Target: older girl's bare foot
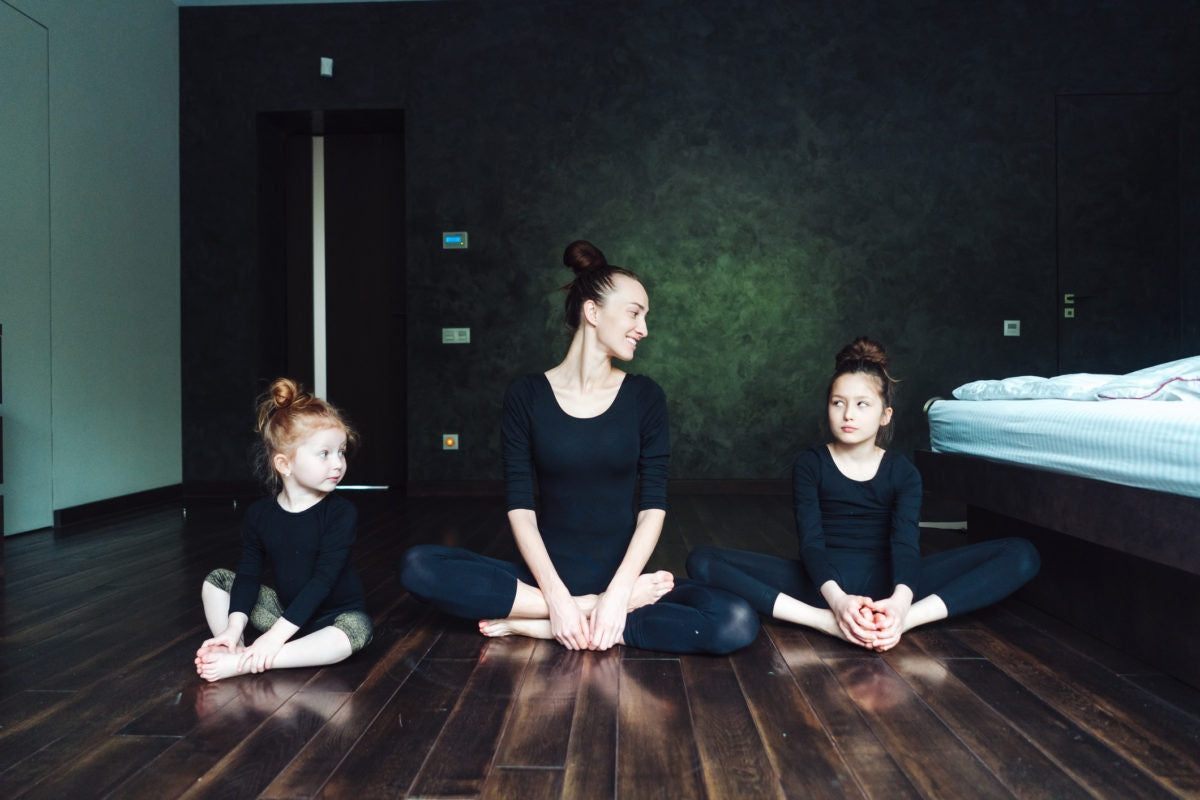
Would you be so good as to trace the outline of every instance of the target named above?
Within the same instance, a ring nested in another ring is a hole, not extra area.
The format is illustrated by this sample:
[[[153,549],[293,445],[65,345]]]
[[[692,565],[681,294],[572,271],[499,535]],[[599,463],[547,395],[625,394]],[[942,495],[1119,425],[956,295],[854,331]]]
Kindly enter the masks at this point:
[[[630,597],[627,610],[631,611],[638,608],[655,603],[674,588],[674,579],[672,573],[664,570],[641,574],[635,581]]]
[[[198,665],[198,673],[203,679],[211,682],[243,674],[249,670],[239,670],[238,665],[241,658],[241,654],[227,651],[223,652],[215,652],[211,658]]]

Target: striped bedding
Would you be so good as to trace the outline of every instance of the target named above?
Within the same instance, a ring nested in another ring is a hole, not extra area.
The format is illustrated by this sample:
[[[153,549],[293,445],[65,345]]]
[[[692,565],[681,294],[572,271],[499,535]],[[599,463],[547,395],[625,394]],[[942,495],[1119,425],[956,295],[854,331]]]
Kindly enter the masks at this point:
[[[1043,399],[1035,400],[936,400],[927,406],[932,448],[935,452],[964,454],[1044,468],[1059,472],[1180,495],[1200,497],[1200,402],[1152,402],[1120,399],[1097,401]]]

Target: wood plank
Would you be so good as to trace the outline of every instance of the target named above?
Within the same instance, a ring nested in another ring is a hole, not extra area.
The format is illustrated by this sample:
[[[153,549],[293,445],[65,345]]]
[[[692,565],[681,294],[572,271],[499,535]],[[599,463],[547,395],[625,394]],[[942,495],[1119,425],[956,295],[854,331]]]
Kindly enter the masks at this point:
[[[422,660],[376,714],[377,702],[370,697],[348,710],[365,718],[375,712],[374,718],[352,749],[325,783],[320,796],[329,800],[358,800],[377,797],[407,797],[409,789],[446,724],[454,705],[476,668],[476,663],[468,660]]]
[[[801,691],[787,665],[769,636],[760,635],[750,646],[732,655],[731,661],[743,695],[753,716],[774,773],[786,796],[833,800],[863,796],[854,776],[811,705]]]
[[[274,694],[259,695],[245,699],[258,710],[268,714],[266,720],[221,758],[183,797],[192,800],[207,798],[244,797],[257,796],[288,763],[292,761],[317,732],[327,725],[350,695],[339,693],[295,692],[280,703]]]
[[[815,633],[809,638],[798,627],[784,623],[767,623],[763,629],[772,639],[805,697],[814,710],[865,794],[871,797],[914,798],[919,796],[917,790],[869,725],[861,710],[851,699],[810,642],[832,638]]]
[[[572,797],[563,793],[564,770],[557,768],[530,768],[496,767],[487,777],[480,800],[555,800]]]
[[[850,698],[863,712],[870,726],[889,754],[906,774],[923,797],[1007,798],[1010,794],[986,767],[912,691],[910,687],[878,656],[840,659],[826,662]]]
[[[395,639],[352,695],[336,712],[327,724],[317,732],[297,755],[260,794],[260,798],[288,798],[308,795],[327,781],[349,760],[354,760],[371,751],[369,745],[355,754],[355,747],[362,743],[367,730],[381,714],[381,710],[420,661],[437,634],[427,627],[414,627],[402,636],[398,630],[386,628],[380,632],[381,646],[389,639]],[[304,692],[313,691],[314,680],[304,686]]]
[[[768,756],[729,659],[724,657],[681,659],[680,664],[689,699],[696,746],[699,752],[703,781],[709,796],[719,798],[729,797],[778,798],[782,800],[785,796],[771,760]]]
[[[49,750],[35,755],[29,762],[42,761],[55,767],[43,770],[29,770],[31,764],[27,762],[22,770],[27,774],[42,774],[43,778],[30,786],[24,785],[19,771],[5,774],[0,784],[6,797],[14,797],[19,793],[28,798],[79,798],[104,796],[174,743],[175,739],[159,737],[106,737],[97,741],[94,731],[78,729],[52,744]],[[70,763],[70,769],[57,768],[64,763]]]
[[[206,716],[202,717],[194,730],[188,735],[176,741],[150,764],[117,787],[116,794],[123,797],[180,797],[200,781],[245,739],[249,736],[282,704],[303,685],[308,676],[296,671],[281,671],[245,676],[227,682],[230,691],[237,692],[237,697],[216,707]]]
[[[958,634],[967,643],[1037,694],[1057,711],[1113,748],[1125,753],[1131,764],[1155,776],[1170,791],[1184,795],[1200,795],[1200,753],[1194,746],[1195,731],[1191,731],[1192,744],[1181,743],[1179,733],[1166,728],[1164,719],[1146,708],[1151,699],[1133,684],[1098,668],[1095,663],[1065,648],[1056,648],[1049,638],[1025,628],[1020,633],[1001,625],[996,634],[964,631]],[[1005,639],[1020,634],[1020,649]],[[1026,650],[1035,651],[1036,657],[1027,656]]]
[[[1163,798],[1175,796],[1150,776],[1125,760],[1103,742],[1062,714],[992,663],[982,660],[953,660],[944,663],[951,673],[981,699],[997,711],[1072,778],[1097,796],[1128,799],[1139,798]]]
[[[619,699],[618,735],[617,796],[625,800],[681,798],[688,800],[705,797],[700,758],[695,742],[680,665],[677,659],[637,660],[623,659]]]
[[[911,686],[917,695],[953,733],[1015,796],[1028,799],[1063,800],[1091,797],[1090,793],[1072,779],[1007,720],[1003,713],[989,706],[953,675],[938,659],[910,648],[903,652],[893,651],[885,656],[886,663]]]
[[[615,797],[616,787],[618,699],[620,693],[622,656],[618,647],[607,651],[590,654],[583,662],[563,780],[563,797],[573,800],[610,800]]]
[[[535,641],[522,637],[504,637],[491,640],[461,694],[434,747],[410,790],[411,794],[425,798],[479,796],[488,772],[513,700],[517,696],[529,664]]]
[[[501,767],[552,767],[560,769],[565,767],[573,717],[584,663],[595,654],[588,651],[570,651],[553,641],[543,640],[535,643],[531,662],[496,754],[495,765]]]

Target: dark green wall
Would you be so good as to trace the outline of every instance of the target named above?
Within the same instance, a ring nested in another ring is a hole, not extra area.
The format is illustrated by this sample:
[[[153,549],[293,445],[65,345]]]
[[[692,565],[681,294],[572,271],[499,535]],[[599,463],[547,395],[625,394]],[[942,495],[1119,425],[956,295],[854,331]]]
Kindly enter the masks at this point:
[[[812,2],[753,0],[608,0],[593,2],[472,2],[190,9],[181,10],[185,415],[185,480],[227,479],[241,472],[251,399],[264,380],[260,292],[257,280],[255,116],[260,110],[403,108],[407,127],[409,479],[488,479],[501,474],[496,421],[503,389],[512,376],[553,366],[566,348],[561,322],[562,247],[575,238],[590,238],[615,262],[641,273],[651,294],[650,337],[630,368],[658,379],[670,398],[674,478],[783,478],[796,451],[817,437],[832,354],[854,335],[868,333],[889,345],[901,386],[895,447],[907,451],[926,441],[922,402],[972,378],[1054,373],[1056,362],[1054,97],[1061,92],[1178,91],[1185,144],[1181,182],[1185,287],[1197,288],[1197,4],[1190,2],[949,2]],[[440,230],[469,229],[470,252],[441,251]],[[471,326],[473,345],[440,345],[441,326]],[[438,448],[441,431],[460,432],[464,449],[448,455]],[[1181,347],[1200,352],[1198,329],[1189,321]],[[318,57],[336,58],[333,80],[317,77]],[[1003,319],[1021,319],[1021,338],[1001,337]]]

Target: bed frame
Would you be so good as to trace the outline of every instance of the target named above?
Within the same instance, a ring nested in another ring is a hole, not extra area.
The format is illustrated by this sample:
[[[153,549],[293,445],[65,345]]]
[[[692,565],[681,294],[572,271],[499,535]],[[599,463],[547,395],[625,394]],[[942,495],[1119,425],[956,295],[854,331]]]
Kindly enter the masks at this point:
[[[1194,631],[1200,607],[1200,499],[1169,494],[971,456],[919,450],[914,455],[927,494],[938,501],[966,504],[969,535],[973,541],[1019,535],[1033,540],[1042,558],[1042,570],[1018,597],[1200,689],[1200,636]]]

